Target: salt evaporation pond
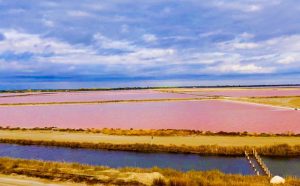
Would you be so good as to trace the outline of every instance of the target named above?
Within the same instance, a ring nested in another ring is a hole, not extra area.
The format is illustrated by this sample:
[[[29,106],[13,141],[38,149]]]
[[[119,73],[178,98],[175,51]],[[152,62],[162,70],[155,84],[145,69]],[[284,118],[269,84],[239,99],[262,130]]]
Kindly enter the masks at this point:
[[[125,90],[103,91],[93,91],[61,92],[44,92],[22,93],[0,93],[0,103],[33,103],[56,102],[70,102],[110,100],[131,100],[154,99],[181,98],[190,98],[212,96],[240,97],[261,97],[284,96],[300,96],[300,88],[267,88],[269,89],[261,88],[250,88],[246,89],[202,89],[191,89],[187,91],[183,88],[182,92],[174,93],[163,92],[152,90]]]
[[[69,92],[60,92],[38,93],[29,94],[27,93],[20,94],[10,93],[4,93],[0,94],[0,103],[35,103],[56,102],[78,102],[108,100],[133,100],[152,99],[156,99],[179,98],[192,98],[197,96],[190,95],[177,93],[168,93],[151,90],[125,90],[121,91],[91,91]]]
[[[49,127],[53,126],[61,128],[117,128],[158,129],[192,129],[206,131],[229,131],[244,132],[242,131],[254,132],[265,132],[280,133],[290,131],[296,133],[300,133],[300,111],[246,103],[239,103],[227,101],[206,100],[204,101],[187,101],[165,102],[150,102],[128,103],[122,103],[83,105],[59,105],[37,106],[5,106],[0,107],[0,126],[25,127]]]

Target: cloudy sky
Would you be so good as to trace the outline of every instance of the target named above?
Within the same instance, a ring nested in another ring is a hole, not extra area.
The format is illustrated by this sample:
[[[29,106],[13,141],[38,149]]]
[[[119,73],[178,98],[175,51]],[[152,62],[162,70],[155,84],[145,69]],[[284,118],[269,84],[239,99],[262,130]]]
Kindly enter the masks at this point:
[[[45,0],[41,1],[31,0],[0,0],[0,89],[49,88],[110,87],[139,86],[211,85],[266,84],[300,83],[300,2],[296,0],[158,0],[147,1],[143,0]]]

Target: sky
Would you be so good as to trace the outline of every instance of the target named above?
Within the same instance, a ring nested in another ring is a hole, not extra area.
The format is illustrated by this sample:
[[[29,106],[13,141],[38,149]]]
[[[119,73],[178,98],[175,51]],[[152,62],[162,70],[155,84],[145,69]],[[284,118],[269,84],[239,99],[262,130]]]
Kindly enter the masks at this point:
[[[158,86],[244,85],[255,84],[287,84],[300,83],[300,2],[296,0],[155,0],[148,1],[142,0],[45,0],[41,1],[33,0],[0,0],[0,89],[86,88],[107,87]]]

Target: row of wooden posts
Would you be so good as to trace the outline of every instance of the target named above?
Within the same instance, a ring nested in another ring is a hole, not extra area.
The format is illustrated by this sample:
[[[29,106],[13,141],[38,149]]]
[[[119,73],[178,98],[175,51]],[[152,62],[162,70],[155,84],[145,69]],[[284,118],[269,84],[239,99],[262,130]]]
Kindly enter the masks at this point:
[[[253,150],[253,154],[256,160],[261,167],[265,174],[269,177],[270,177],[272,176],[270,171],[266,165],[258,154],[256,150],[254,148]]]
[[[265,174],[269,177],[271,177],[271,173],[270,171],[264,163],[260,157],[255,149],[254,148],[252,152],[255,159],[261,167]],[[258,175],[260,175],[260,173],[258,169],[255,165],[254,162],[251,161],[249,154],[245,151],[245,154],[246,158],[254,170],[254,172]]]
[[[254,170],[254,171],[257,175],[261,175],[260,174],[259,170],[256,169],[255,165],[251,160],[249,155],[245,150],[245,155],[248,161]]]

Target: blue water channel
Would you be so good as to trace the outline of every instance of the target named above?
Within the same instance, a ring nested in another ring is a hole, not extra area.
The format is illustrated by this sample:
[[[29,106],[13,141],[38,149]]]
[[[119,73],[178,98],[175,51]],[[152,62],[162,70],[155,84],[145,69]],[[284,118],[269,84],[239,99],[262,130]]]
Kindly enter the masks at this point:
[[[183,171],[194,170],[200,170],[204,171],[209,170],[219,170],[226,173],[249,175],[254,173],[245,157],[215,156],[202,156],[194,154],[182,154],[160,153],[142,153],[123,151],[92,150],[90,149],[76,149],[61,147],[39,146],[34,145],[26,146],[11,144],[0,144],[0,157],[7,157],[27,159],[32,159],[49,161],[68,162],[74,162],[83,164],[107,166],[115,168],[126,167],[135,167],[150,168],[155,166],[163,168],[171,168]],[[263,158],[271,170],[275,169],[279,171],[275,174],[284,175],[289,175],[300,176],[300,157],[298,158],[289,159]],[[291,172],[287,167],[291,166],[293,170]]]

